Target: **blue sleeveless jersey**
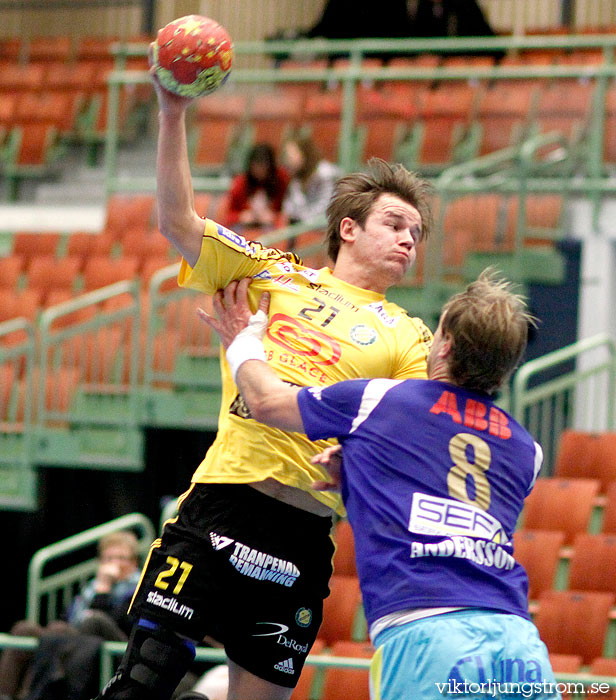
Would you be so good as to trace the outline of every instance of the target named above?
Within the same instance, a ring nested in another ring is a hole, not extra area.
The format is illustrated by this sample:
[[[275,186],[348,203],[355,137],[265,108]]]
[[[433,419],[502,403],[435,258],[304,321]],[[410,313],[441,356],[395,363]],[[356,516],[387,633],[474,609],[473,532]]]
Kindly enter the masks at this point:
[[[511,416],[496,406],[488,396],[461,389],[447,383],[425,380],[362,379],[341,382],[325,388],[303,388],[297,396],[305,430],[310,440],[337,437],[343,446],[342,495],[355,536],[356,558],[368,624],[387,614],[405,609],[450,606],[471,606],[529,617],[527,601],[528,580],[524,569],[513,558],[512,535],[525,498],[533,486],[542,461],[541,448]]]

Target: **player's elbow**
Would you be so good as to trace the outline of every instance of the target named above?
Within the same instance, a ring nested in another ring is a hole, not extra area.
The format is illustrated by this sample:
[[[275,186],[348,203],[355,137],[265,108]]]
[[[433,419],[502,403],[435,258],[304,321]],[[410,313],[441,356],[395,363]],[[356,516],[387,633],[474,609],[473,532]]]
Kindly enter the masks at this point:
[[[276,426],[277,413],[275,403],[271,398],[267,397],[254,398],[249,403],[249,408],[252,417],[259,422],[268,425]]]

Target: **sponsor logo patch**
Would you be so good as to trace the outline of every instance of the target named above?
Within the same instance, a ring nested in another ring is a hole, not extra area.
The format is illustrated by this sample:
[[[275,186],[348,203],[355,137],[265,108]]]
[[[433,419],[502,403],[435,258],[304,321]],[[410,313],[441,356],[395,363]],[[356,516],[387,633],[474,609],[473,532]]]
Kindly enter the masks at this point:
[[[367,346],[373,344],[377,339],[377,334],[376,330],[363,324],[353,326],[350,330],[350,337],[353,342],[361,346]]]
[[[289,658],[284,661],[282,661],[274,665],[274,669],[288,674],[293,675],[294,673],[293,658]]]
[[[210,537],[211,543],[213,547],[216,551],[220,550],[226,547],[235,541],[231,538],[220,535],[214,532],[210,532]]]
[[[298,609],[295,616],[295,620],[298,625],[305,628],[311,624],[312,620],[312,612],[310,609],[302,607],[303,608]]]
[[[281,635],[286,632],[290,629],[285,625],[280,623],[272,622],[257,622],[256,625],[269,625],[279,628],[272,631],[251,635],[254,636],[260,637],[267,636]]]

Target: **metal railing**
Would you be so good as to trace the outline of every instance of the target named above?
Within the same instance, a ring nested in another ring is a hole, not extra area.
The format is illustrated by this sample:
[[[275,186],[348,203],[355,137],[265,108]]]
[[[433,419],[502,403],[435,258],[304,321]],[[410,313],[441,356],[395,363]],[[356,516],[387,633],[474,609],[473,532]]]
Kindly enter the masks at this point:
[[[7,509],[32,509],[36,507],[36,474],[33,465],[32,402],[34,375],[35,347],[35,331],[33,325],[25,319],[18,318],[0,324],[0,507]]]
[[[37,441],[37,458],[44,463],[65,465],[69,454],[81,465],[94,465],[105,468],[140,468],[142,461],[141,451],[142,440],[138,417],[138,373],[142,320],[139,284],[135,281],[123,281],[95,290],[43,311],[40,321],[40,359],[41,389],[36,400],[36,429],[43,437]]]
[[[524,364],[514,375],[511,399],[511,412],[516,419],[527,428],[543,449],[544,455],[545,473],[550,475],[561,434],[567,428],[597,432],[614,430],[616,406],[616,343],[606,335],[602,334],[580,341]]]
[[[46,621],[57,619],[61,612],[68,609],[69,605],[81,586],[94,576],[98,563],[96,557],[87,558],[63,567],[55,572],[46,573],[47,568],[58,567],[64,558],[79,552],[81,557],[95,546],[104,535],[123,530],[133,530],[137,537],[140,556],[145,556],[155,536],[154,527],[147,517],[139,513],[132,513],[97,526],[38,550],[30,561],[27,580],[27,603],[26,616],[29,621],[44,625]]]
[[[405,39],[307,40],[279,42],[238,42],[234,48],[237,54],[290,55],[294,58],[348,54],[350,59],[347,67],[309,70],[233,69],[228,85],[279,85],[284,83],[321,81],[325,84],[334,82],[342,85],[342,107],[340,121],[339,164],[347,171],[359,166],[355,159],[357,88],[362,81],[377,84],[395,80],[419,81],[428,85],[436,81],[475,81],[541,79],[545,80],[572,78],[595,81],[596,88],[589,132],[587,174],[571,185],[577,191],[592,195],[597,206],[602,192],[616,190],[616,184],[603,178],[603,145],[605,96],[610,79],[615,78],[614,51],[616,39],[613,35],[587,35],[579,36],[490,37],[449,39]],[[467,52],[516,51],[527,49],[572,49],[602,49],[604,56],[603,65],[504,66],[482,67],[396,67],[364,68],[361,60],[375,53],[393,56],[419,53],[456,54]],[[122,85],[148,83],[150,79],[146,72],[116,70],[109,76],[110,98],[108,105],[108,127],[106,147],[107,188],[109,192],[121,189],[154,189],[154,179],[145,177],[123,181],[117,177],[118,121],[120,89]],[[148,46],[137,44],[118,44],[115,48],[118,69],[122,69],[128,56],[146,56]],[[216,188],[215,178],[194,178],[195,189]],[[531,187],[542,187],[538,182]]]

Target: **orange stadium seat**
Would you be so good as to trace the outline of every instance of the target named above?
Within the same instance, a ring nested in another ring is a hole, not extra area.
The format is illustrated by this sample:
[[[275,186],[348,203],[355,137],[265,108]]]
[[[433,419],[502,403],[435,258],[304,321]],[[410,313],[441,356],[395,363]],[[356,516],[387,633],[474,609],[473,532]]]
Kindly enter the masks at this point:
[[[594,89],[594,83],[580,83],[575,80],[560,80],[541,90],[540,89],[536,112],[533,119],[534,128],[543,133],[551,131],[561,131],[573,143],[577,143],[587,127],[591,109]]]
[[[564,541],[564,533],[557,531],[550,531],[519,529],[513,534],[514,550],[514,557],[526,570],[529,580],[529,599],[533,600],[540,596],[544,591],[552,588],[559,560],[560,551]]]
[[[80,63],[54,63],[48,66],[45,75],[45,89],[49,91],[57,91],[72,94],[86,94],[92,91],[94,83],[97,79],[97,71],[96,64],[89,62],[82,62]]]
[[[280,83],[280,89],[288,94],[296,94],[303,98],[313,93],[322,91],[326,85],[323,80],[301,80],[296,82],[288,82]],[[326,58],[321,59],[301,60],[288,59],[282,62],[279,69],[282,71],[296,72],[300,73],[320,71],[328,68],[328,62]]]
[[[5,37],[0,40],[0,60],[7,60],[13,62],[18,62],[21,57],[24,50],[24,45],[25,41],[21,37],[17,37]]]
[[[569,570],[568,587],[575,590],[600,591],[616,594],[616,534],[595,534],[581,533],[576,536],[573,545],[573,551],[570,561]]]
[[[354,623],[361,603],[361,597],[358,579],[354,576],[343,576],[334,574],[329,581],[330,595],[324,600],[323,621],[318,634],[319,638],[323,639],[329,647],[337,641],[351,641]]]
[[[422,54],[412,57],[397,57],[391,58],[386,67],[397,69],[417,69],[425,72],[432,78],[434,73],[431,70],[439,66],[441,58],[435,54]],[[419,80],[408,79],[402,80],[390,79],[382,83],[384,89],[390,89],[408,99],[414,99],[418,90],[424,90],[430,87],[432,79]]]
[[[549,658],[552,668],[555,673],[575,673],[580,671],[582,664],[582,658],[580,655],[570,654],[549,654]]]
[[[16,114],[19,97],[19,93],[11,92],[0,93],[0,125],[6,130],[13,126],[16,121]],[[0,72],[6,68],[0,65]]]
[[[28,289],[18,292],[13,289],[0,288],[0,322],[19,317],[23,317],[31,321],[35,319],[40,307],[40,292],[37,290]]]
[[[603,515],[601,527],[601,531],[604,533],[616,533],[616,482],[613,482],[607,489],[605,496],[605,502],[603,508]]]
[[[44,255],[33,258],[28,268],[27,275],[28,288],[37,289],[41,292],[43,303],[46,303],[48,293],[54,289],[61,289],[72,291],[75,287],[78,274],[82,264],[81,258],[75,257],[58,258],[54,256]]]
[[[35,91],[43,89],[45,83],[44,79],[45,75],[45,66],[42,64],[14,64],[8,69],[0,70],[0,92],[14,91],[18,92]]]
[[[302,114],[303,100],[301,96],[293,93],[278,93],[269,94],[263,93],[254,96],[251,103],[249,123],[253,131],[253,143],[269,143],[278,153],[286,136],[299,126]]]
[[[337,521],[333,531],[333,537],[336,547],[333,561],[334,575],[357,576],[355,557],[355,549],[354,538],[352,530],[347,519]]]
[[[503,83],[499,82],[483,92],[479,102],[477,118],[482,132],[479,154],[484,155],[519,143],[528,130],[529,124],[529,119],[537,93],[537,87],[532,87],[511,82]]]
[[[83,274],[84,284],[85,290],[89,291],[96,288],[103,287],[124,280],[131,280],[136,278],[139,265],[139,260],[134,257],[125,257],[115,260],[102,256],[92,256],[86,261]]]
[[[124,232],[135,229],[147,230],[152,227],[154,210],[154,196],[147,194],[141,195],[119,194],[112,194],[107,201],[104,231],[115,237],[120,238]]]
[[[70,256],[78,256],[85,258],[91,255],[98,256],[109,256],[115,244],[115,240],[111,233],[98,234],[82,232],[75,232],[68,237],[67,248],[67,254]]]
[[[530,495],[527,497],[522,515],[524,528],[531,529],[557,530],[563,532],[565,536],[564,545],[571,545],[576,534],[588,531],[589,524],[595,498],[599,492],[600,482],[594,479],[563,479],[555,477],[544,477],[538,479]]]
[[[539,599],[539,607],[534,619],[540,635],[550,653],[581,655],[585,664],[602,655],[605,638],[608,626],[610,608],[614,603],[615,598],[613,594],[600,592],[558,591],[552,590],[543,592]]]
[[[241,94],[217,94],[197,102],[194,127],[195,135],[195,144],[193,158],[196,166],[204,168],[220,167],[226,163],[232,145],[236,141],[248,115],[249,101],[248,96]]]
[[[369,669],[330,668],[326,670],[321,700],[369,700],[370,696],[369,687]],[[371,658],[375,652],[371,644],[358,642],[338,641],[333,645],[332,650],[333,655],[343,657]]]
[[[13,239],[13,254],[22,256],[28,265],[32,258],[41,255],[55,255],[57,251],[61,236],[59,233],[38,233],[22,231],[16,233]]]
[[[309,128],[312,139],[318,146],[322,156],[326,159],[336,163],[338,156],[338,150],[340,123],[342,108],[342,97],[340,92],[332,93],[314,93],[307,96],[304,114],[304,124]]]
[[[599,479],[601,486],[600,493],[605,493],[610,484],[616,479],[616,432],[593,433],[573,430],[565,430],[561,435],[554,470],[555,476],[566,478],[586,478]]]
[[[24,261],[20,255],[13,255],[1,258],[0,259],[0,288],[12,289],[16,288],[20,279],[21,273],[24,265]]]
[[[394,159],[397,145],[408,129],[408,124],[416,118],[418,113],[417,103],[405,96],[391,91],[385,92],[373,89],[364,89],[359,92],[357,103],[357,125],[364,131],[363,155],[363,161],[373,157],[378,157],[388,160]]]
[[[121,239],[122,252],[126,256],[136,257],[142,259],[147,257],[168,255],[172,247],[169,241],[157,231],[153,229],[149,231],[138,227],[124,233]]]
[[[72,52],[72,41],[70,36],[66,35],[56,35],[52,36],[37,36],[29,39],[27,45],[27,54],[29,62],[65,62],[69,60]]]
[[[29,93],[24,93],[18,101],[14,117],[19,124],[38,123],[52,124],[61,134],[69,134],[74,131],[79,110],[82,102],[79,95],[75,94],[45,91],[37,94]]]
[[[291,700],[311,700],[312,696],[312,685],[313,685],[317,668],[313,665],[305,664],[298,682],[291,696]],[[311,649],[310,653],[315,655],[320,654],[325,646],[323,640],[320,639],[316,639]]]

